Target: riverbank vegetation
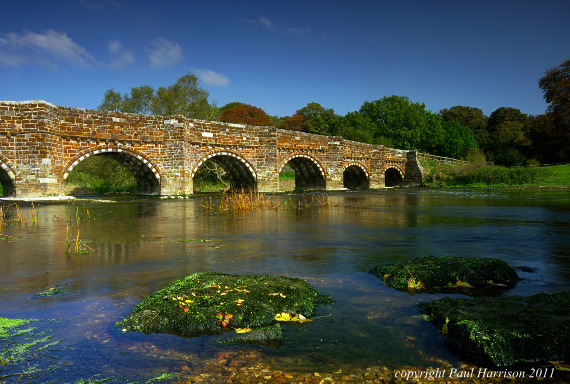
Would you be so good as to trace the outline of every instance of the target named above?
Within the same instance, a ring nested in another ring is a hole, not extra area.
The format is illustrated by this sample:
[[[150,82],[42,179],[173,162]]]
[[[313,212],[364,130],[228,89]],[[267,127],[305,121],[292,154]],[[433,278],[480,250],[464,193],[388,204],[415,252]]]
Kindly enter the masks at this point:
[[[438,113],[427,110],[424,103],[412,101],[407,96],[393,95],[363,103],[360,109],[342,116],[316,102],[310,102],[291,116],[281,117],[269,116],[260,108],[236,101],[220,107],[208,101],[208,92],[199,87],[197,77],[190,73],[179,78],[175,84],[155,90],[147,85],[132,87],[130,92],[123,93],[110,89],[104,95],[99,110],[162,115],[181,115],[189,118],[263,126],[271,125],[283,129],[322,135],[341,136],[345,139],[406,150],[416,150],[450,158],[466,159],[473,150],[480,150],[489,162],[504,166],[516,166],[551,163],[565,163],[570,161],[570,138],[568,134],[570,121],[570,59],[545,72],[544,76],[538,80],[538,86],[549,106],[543,115],[531,116],[513,107],[499,107],[488,116],[479,108],[459,105],[441,109]]]
[[[570,186],[570,164],[547,167],[513,167],[495,166],[482,163],[467,163],[459,165],[438,164],[430,161],[421,163],[427,170],[426,176],[423,185],[430,187],[515,187],[538,186]]]
[[[66,190],[66,194],[71,195],[100,194],[111,193],[137,193],[137,184],[136,180],[132,174],[127,168],[117,161],[109,157],[99,155],[89,157],[78,164],[69,175],[65,184]]]

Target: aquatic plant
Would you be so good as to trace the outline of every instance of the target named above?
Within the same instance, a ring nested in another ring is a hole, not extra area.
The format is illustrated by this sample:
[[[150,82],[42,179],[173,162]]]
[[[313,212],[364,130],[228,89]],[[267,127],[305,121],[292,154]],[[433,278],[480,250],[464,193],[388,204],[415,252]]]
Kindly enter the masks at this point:
[[[292,196],[288,196],[285,200],[274,195],[268,195],[251,191],[247,192],[241,191],[240,192],[222,193],[217,206],[211,197],[202,199],[200,206],[205,209],[213,213],[217,211],[221,213],[226,212],[248,211],[264,209],[279,210],[289,210],[293,209],[298,210],[313,208],[336,207],[340,205],[337,203],[333,203],[328,195],[324,194],[311,194],[309,199],[306,195],[294,202]]]
[[[75,216],[75,224],[77,228],[76,234],[74,236],[70,230],[70,224],[73,225],[72,217],[70,216],[67,226],[66,231],[65,253],[68,258],[72,253],[76,255],[89,253],[95,251],[94,249],[86,245],[85,242],[79,239],[81,224],[82,221],[87,221],[92,219],[87,208],[81,215],[79,211],[79,207],[76,207]],[[68,208],[68,214],[69,212],[69,206]],[[72,245],[74,246],[72,251]]]
[[[31,209],[27,210],[21,210],[19,205],[17,203],[13,203],[0,205],[0,229],[5,226],[13,224],[22,225],[26,226],[29,224],[36,226],[38,225],[38,212],[32,201]],[[27,215],[30,214],[30,217]]]

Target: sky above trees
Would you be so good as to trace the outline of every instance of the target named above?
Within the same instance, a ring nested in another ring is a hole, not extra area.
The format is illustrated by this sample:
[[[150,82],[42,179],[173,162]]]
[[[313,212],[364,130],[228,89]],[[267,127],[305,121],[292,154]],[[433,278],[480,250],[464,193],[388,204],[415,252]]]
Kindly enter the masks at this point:
[[[427,109],[435,112],[458,105],[480,108],[487,116],[499,107],[514,107],[527,114],[543,114],[547,106],[537,82],[545,72],[570,58],[570,4],[569,0],[465,1],[346,1],[328,0],[246,1],[65,0],[45,1],[20,0],[4,3],[0,35],[0,100],[29,100],[42,99],[57,105],[96,109],[107,89],[128,93],[133,86],[149,85],[155,88],[173,83],[190,71],[198,77],[200,86],[209,92],[209,100],[221,106],[236,101],[259,107],[272,116],[290,116],[309,103],[316,102],[340,115],[359,109],[363,103],[392,95],[406,96],[413,102],[425,103]]]

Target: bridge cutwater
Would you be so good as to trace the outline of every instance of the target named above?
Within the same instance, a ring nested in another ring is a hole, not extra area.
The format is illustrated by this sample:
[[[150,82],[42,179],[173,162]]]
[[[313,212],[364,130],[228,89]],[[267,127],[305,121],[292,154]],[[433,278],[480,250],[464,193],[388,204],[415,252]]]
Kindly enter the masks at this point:
[[[279,192],[279,173],[287,163],[295,172],[295,187],[299,190],[377,189],[400,184],[419,184],[422,180],[422,169],[417,160],[417,151],[405,151],[346,140],[338,136],[325,136],[268,127],[260,127],[189,119],[182,116],[160,116],[101,111],[57,106],[45,101],[0,101],[0,180],[5,196],[29,197],[51,195],[64,195],[64,181],[78,164],[91,156],[108,156],[125,165],[137,180],[138,194],[193,194],[193,178],[199,167],[208,160],[220,165],[230,177],[232,188],[265,192]]]

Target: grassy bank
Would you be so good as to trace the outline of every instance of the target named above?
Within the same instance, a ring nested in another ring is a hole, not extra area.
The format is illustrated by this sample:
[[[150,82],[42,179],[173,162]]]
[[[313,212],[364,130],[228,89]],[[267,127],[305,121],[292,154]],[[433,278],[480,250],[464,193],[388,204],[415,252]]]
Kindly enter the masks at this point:
[[[523,167],[511,168],[470,163],[463,165],[448,165],[422,164],[428,171],[423,185],[430,187],[517,187],[540,186],[570,186],[570,165],[565,165],[546,167]]]
[[[88,158],[77,165],[69,175],[65,184],[66,194],[71,195],[94,194],[119,193],[136,193],[137,189],[137,183],[134,177],[128,169],[118,162],[111,158],[99,155]]]

